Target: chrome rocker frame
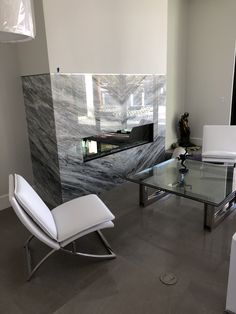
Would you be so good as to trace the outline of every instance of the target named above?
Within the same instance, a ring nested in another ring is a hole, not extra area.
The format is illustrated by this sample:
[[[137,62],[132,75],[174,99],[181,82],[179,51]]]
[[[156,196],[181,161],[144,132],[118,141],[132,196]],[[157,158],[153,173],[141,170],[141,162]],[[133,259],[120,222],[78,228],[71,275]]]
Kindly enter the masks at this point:
[[[101,255],[97,254],[93,254],[78,252],[76,247],[76,243],[77,242],[73,241],[66,246],[72,245],[72,250],[66,249],[65,248],[55,249],[50,250],[35,266],[33,266],[32,259],[32,257],[30,249],[30,242],[31,242],[33,238],[37,238],[33,235],[31,235],[27,240],[24,245],[25,252],[27,265],[28,275],[27,280],[28,282],[40,267],[51,255],[57,251],[61,251],[72,255],[81,256],[90,258],[105,259],[112,259],[116,258],[116,254],[113,251],[110,245],[100,230],[96,231],[96,232],[104,246],[108,252],[108,254]]]

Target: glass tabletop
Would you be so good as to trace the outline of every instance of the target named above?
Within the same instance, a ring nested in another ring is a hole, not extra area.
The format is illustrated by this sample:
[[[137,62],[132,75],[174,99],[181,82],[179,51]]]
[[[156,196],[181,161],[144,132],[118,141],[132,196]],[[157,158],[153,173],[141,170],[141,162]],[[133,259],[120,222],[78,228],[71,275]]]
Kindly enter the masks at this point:
[[[137,173],[128,176],[127,179],[130,181],[161,190],[196,200],[208,204],[215,206],[219,206],[225,199],[229,195],[236,190],[235,168],[231,166],[226,166],[211,164],[193,160],[186,160],[185,164],[189,170],[186,174],[182,174],[178,171],[181,167],[180,161],[176,159],[171,159]]]

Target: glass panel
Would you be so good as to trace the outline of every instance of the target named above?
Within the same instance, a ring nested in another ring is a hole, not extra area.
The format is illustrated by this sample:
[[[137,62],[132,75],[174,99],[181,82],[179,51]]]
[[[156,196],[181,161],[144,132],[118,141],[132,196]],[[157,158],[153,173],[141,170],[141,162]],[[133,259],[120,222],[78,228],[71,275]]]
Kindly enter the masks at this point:
[[[179,169],[181,166],[180,162],[176,159],[172,159],[128,177],[127,179],[134,182],[139,183],[155,188],[163,190],[202,202],[214,205],[220,205],[228,195],[235,190],[235,169],[232,167],[223,166],[200,162],[193,160],[186,160],[185,164],[189,170],[186,174],[180,174]]]
[[[88,161],[97,158],[113,153],[130,148],[148,143],[153,141],[153,124],[147,124],[149,125],[138,126],[131,129],[127,129],[119,130],[116,132],[104,132],[99,135],[90,136],[92,137],[83,138],[82,143],[83,155],[84,161]]]

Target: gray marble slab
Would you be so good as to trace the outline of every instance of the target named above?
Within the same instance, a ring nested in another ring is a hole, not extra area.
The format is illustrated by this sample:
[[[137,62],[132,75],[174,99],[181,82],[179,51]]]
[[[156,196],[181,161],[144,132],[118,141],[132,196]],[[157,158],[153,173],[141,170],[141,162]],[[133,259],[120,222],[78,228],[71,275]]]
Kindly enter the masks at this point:
[[[34,166],[35,181],[43,181],[47,185],[52,184],[52,178],[55,177],[55,187],[63,202],[84,194],[101,192],[123,182],[128,173],[140,170],[162,160],[164,155],[165,137],[166,76],[160,75],[123,75],[61,74],[52,74],[23,77],[23,83],[27,117],[31,146],[32,158]],[[144,125],[150,123],[154,123],[154,142],[120,152],[84,163],[81,142],[82,138],[108,131],[115,131],[140,125]],[[42,178],[47,178],[42,168],[45,163],[50,170],[50,180]]]
[[[58,156],[54,114],[50,75],[41,75],[22,77],[22,81],[24,98],[28,131],[32,163],[35,187],[42,198],[51,206],[55,206],[62,202],[61,185]]]

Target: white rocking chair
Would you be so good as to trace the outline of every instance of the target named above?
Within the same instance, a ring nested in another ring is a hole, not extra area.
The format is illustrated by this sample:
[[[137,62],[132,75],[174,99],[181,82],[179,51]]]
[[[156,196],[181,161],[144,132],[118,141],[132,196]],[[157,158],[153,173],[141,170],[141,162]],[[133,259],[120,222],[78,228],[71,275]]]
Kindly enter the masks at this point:
[[[48,257],[58,250],[75,255],[101,259],[112,259],[116,257],[110,246],[100,230],[105,228],[109,228],[114,226],[112,221],[115,217],[100,199],[96,195],[92,194],[80,197],[58,206],[51,211],[39,196],[27,182],[24,178],[17,174],[13,175],[9,175],[9,199],[12,207],[20,220],[24,225],[32,234],[26,242],[24,247],[26,253],[28,272],[28,281]],[[90,254],[77,252],[75,240],[85,235],[96,231],[109,254],[102,255]],[[33,267],[31,260],[30,243],[34,236],[51,248],[51,250],[38,264]],[[71,250],[67,247],[71,243]]]

